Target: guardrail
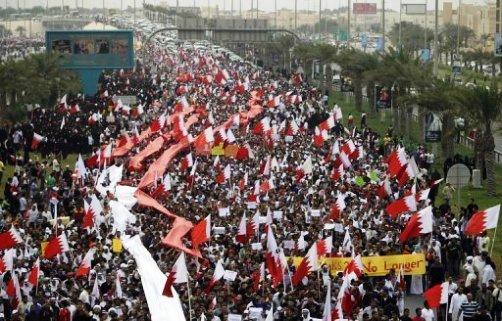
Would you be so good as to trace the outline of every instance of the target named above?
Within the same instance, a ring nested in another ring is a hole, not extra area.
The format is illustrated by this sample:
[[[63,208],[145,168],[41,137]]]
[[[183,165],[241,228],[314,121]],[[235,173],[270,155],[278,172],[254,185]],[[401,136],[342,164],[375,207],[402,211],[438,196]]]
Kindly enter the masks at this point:
[[[474,149],[474,140],[471,138],[464,135],[460,135],[460,138],[459,143],[471,149]],[[494,150],[495,156],[495,162],[498,164],[502,164],[502,152],[498,150]],[[354,92],[342,92],[345,98],[349,98],[354,96]],[[412,113],[412,120],[418,123],[419,119],[418,120],[418,115],[416,115]],[[363,101],[368,101],[368,97],[365,95],[363,95]]]

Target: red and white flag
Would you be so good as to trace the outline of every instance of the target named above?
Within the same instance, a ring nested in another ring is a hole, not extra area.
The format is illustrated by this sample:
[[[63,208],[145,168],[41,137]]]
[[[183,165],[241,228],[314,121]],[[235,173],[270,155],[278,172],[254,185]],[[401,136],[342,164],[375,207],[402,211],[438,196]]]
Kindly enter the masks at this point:
[[[308,276],[312,272],[316,271],[320,268],[318,261],[317,245],[318,244],[314,243],[309,250],[306,255],[298,266],[292,278],[292,284],[295,286],[301,282],[303,278]]]
[[[389,179],[386,177],[379,185],[377,192],[377,195],[382,199],[388,198],[388,197],[392,195],[392,190],[391,188]]]
[[[267,103],[267,107],[271,108],[278,107],[280,103],[280,99],[281,97],[280,95],[276,96],[272,95],[269,95]]]
[[[1,274],[7,271],[11,271],[13,268],[13,259],[16,253],[15,249],[11,249],[13,250],[8,250],[4,251],[4,255],[3,256],[0,260],[0,274]]]
[[[398,184],[401,186],[405,185],[409,180],[414,178],[417,175],[413,168],[414,167],[409,164],[406,164],[402,169],[397,176]]]
[[[299,127],[296,121],[294,119],[292,120],[291,120],[286,128],[285,133],[286,136],[295,136],[299,131]]]
[[[19,282],[17,274],[15,272],[11,273],[11,278],[7,284],[5,291],[11,301],[11,306],[15,309],[21,301],[22,297],[21,296],[21,291]]]
[[[88,275],[92,265],[92,261],[95,253],[95,249],[94,248],[90,248],[87,252],[85,256],[83,257],[82,261],[76,271],[75,276],[76,277],[83,277]]]
[[[192,167],[194,163],[193,160],[192,153],[189,153],[182,158],[180,167],[181,171],[183,171],[187,170],[187,169]]]
[[[253,289],[255,292],[259,290],[259,284],[265,280],[265,263],[261,263],[260,266],[259,270],[254,271],[251,276],[251,278],[253,282]]]
[[[91,203],[89,204],[84,199],[84,208],[85,214],[83,220],[83,228],[91,228],[95,226],[96,225],[98,216],[103,212],[103,209],[100,202],[95,194],[93,194],[91,198]]]
[[[335,181],[337,181],[341,178],[342,178],[345,173],[344,166],[342,163],[340,166],[336,167],[334,167],[332,171],[331,178],[332,179]]]
[[[500,204],[493,207],[478,212],[474,214],[468,222],[465,229],[464,233],[468,235],[476,235],[480,234],[486,230],[496,228],[498,223],[500,210]]]
[[[352,166],[352,164],[350,160],[348,155],[343,151],[339,154],[339,156],[340,160],[344,167],[345,168],[351,168]]]
[[[188,282],[188,272],[186,264],[185,255],[182,251],[179,256],[171,270],[168,276],[162,293],[164,296],[171,297],[173,296],[171,288],[173,284],[186,283]]]
[[[320,130],[324,130],[328,131],[335,126],[335,119],[333,114],[331,113],[330,113],[328,118],[324,121],[319,124],[319,126]]]
[[[283,266],[281,259],[281,254],[280,256],[281,251],[277,244],[271,227],[267,228],[267,251],[265,256],[266,258],[266,262],[267,268],[270,274],[272,279],[273,287],[276,287],[283,282],[283,278],[285,266]]]
[[[198,153],[209,152],[209,150],[213,144],[214,140],[214,135],[213,128],[210,126],[205,129],[202,133],[198,135],[194,141],[194,144],[195,148]]]
[[[431,189],[429,188],[425,188],[427,189],[422,190],[415,194],[415,199],[416,197],[417,202],[424,201],[428,200],[429,199],[429,195],[431,191]]]
[[[270,119],[267,117],[266,117],[262,119],[253,127],[252,133],[258,135],[264,135],[268,134],[271,128],[270,125]]]
[[[225,273],[225,269],[223,267],[221,260],[219,260],[216,265],[213,276],[210,282],[205,290],[205,293],[208,294],[217,282],[222,279]]]
[[[432,208],[433,207],[429,206],[425,208],[412,215],[407,224],[405,228],[400,235],[399,239],[401,243],[405,243],[409,238],[417,237],[425,234],[432,233],[433,227],[433,217]]]
[[[448,302],[449,290],[449,283],[447,282],[443,282],[443,283],[435,285],[428,289],[423,293],[423,296],[428,303],[429,307],[432,308],[438,308],[441,304],[445,304]]]
[[[400,172],[403,167],[403,166],[407,165],[407,156],[405,151],[403,147],[398,149],[391,152],[387,159],[388,169],[389,174],[392,176],[397,176]]]
[[[34,264],[27,277],[27,281],[31,286],[35,287],[39,286],[38,285],[40,274],[40,261],[38,258],[37,260]]]
[[[211,232],[211,215],[208,215],[205,219],[201,220],[198,224],[194,226],[191,232],[191,234],[192,244],[194,248],[197,248],[202,244],[210,240]]]
[[[230,165],[229,163],[224,169],[224,170],[219,172],[216,178],[216,182],[219,184],[223,184],[227,182],[230,178],[231,174],[231,170]]]
[[[389,204],[386,208],[386,212],[394,219],[400,214],[402,213],[409,212],[413,212],[417,210],[417,205],[416,200],[414,195],[408,195],[393,202]]]
[[[164,195],[170,191],[171,189],[171,179],[169,173],[167,173],[162,180],[161,184],[158,185],[156,189],[152,192],[151,196],[154,198],[158,198]]]
[[[44,251],[43,256],[46,259],[51,259],[58,255],[66,252],[69,251],[69,245],[65,234],[63,231],[63,233],[49,241],[46,246]]]
[[[46,138],[40,134],[34,133],[31,143],[31,148],[32,150],[36,150],[41,142],[45,140]]]
[[[235,239],[236,239],[237,242],[242,243],[246,243],[248,242],[247,229],[247,219],[245,213],[244,213],[240,221],[237,234]]]
[[[260,212],[256,211],[252,218],[247,222],[246,227],[246,232],[248,240],[251,239],[257,235],[258,235],[259,230],[260,218]]]
[[[318,257],[325,256],[331,254],[333,246],[333,240],[331,236],[328,237],[317,241],[316,243],[317,249],[316,249]]]
[[[352,258],[352,259],[347,265],[344,270],[344,276],[348,278],[349,278],[349,280],[355,279],[356,280],[360,278],[364,275],[364,270],[365,270],[360,253],[358,255]]]
[[[23,243],[23,241],[18,231],[12,226],[9,231],[1,233],[0,234],[0,250],[5,250],[11,248],[12,248],[17,245]]]
[[[346,208],[346,204],[344,198],[341,194],[338,194],[336,201],[331,205],[329,219],[336,220],[338,219],[345,208]]]

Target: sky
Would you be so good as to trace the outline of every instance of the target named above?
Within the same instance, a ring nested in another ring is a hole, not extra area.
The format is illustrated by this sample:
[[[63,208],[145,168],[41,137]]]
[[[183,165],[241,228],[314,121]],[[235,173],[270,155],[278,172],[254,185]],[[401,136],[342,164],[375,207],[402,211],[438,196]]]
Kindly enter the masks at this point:
[[[18,1],[21,7],[42,6],[46,6],[48,1],[49,6],[59,6],[63,3],[74,8],[77,1],[79,6],[90,7],[102,7],[104,1],[106,8],[120,8],[121,2],[124,7],[133,6],[135,0],[4,0],[0,0],[0,6],[5,8],[5,3],[11,7],[17,7]],[[258,1],[260,10],[270,11],[274,11],[274,1],[276,0],[179,0],[180,6],[193,6],[194,2],[196,6],[218,5],[222,9],[230,10],[232,1],[233,1],[235,10],[239,10],[239,6],[242,2],[242,10],[250,10],[252,1],[256,4],[256,1]],[[429,9],[434,9],[434,0],[389,0],[385,0],[386,8],[390,8],[397,11],[399,10],[399,1],[404,4],[408,3],[421,4],[427,3]],[[317,11],[319,8],[319,0],[298,0],[298,10],[308,9]],[[335,9],[341,5],[346,6],[348,0],[321,0],[321,4],[322,8]],[[294,0],[277,0],[277,7],[294,9]],[[147,3],[154,4],[161,2],[167,2],[169,5],[176,6],[176,0],[145,0]],[[492,2],[495,0],[462,0],[462,3],[484,4],[488,2]],[[380,9],[382,0],[350,0],[353,2],[361,2],[376,3]],[[442,7],[442,1],[449,2],[453,1],[455,7],[459,0],[439,0],[439,6]],[[136,5],[139,7],[144,0],[136,0]]]

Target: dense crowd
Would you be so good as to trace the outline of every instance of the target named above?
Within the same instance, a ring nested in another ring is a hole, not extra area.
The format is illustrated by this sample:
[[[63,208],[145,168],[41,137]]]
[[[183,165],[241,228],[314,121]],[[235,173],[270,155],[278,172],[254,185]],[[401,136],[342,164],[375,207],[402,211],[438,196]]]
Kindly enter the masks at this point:
[[[113,203],[122,201],[113,186],[112,172],[124,166],[119,185],[139,187],[173,214],[195,224],[211,215],[211,239],[200,246],[200,257],[186,253],[190,282],[173,285],[180,297],[185,317],[210,321],[231,320],[238,314],[245,320],[270,318],[267,313],[272,307],[273,320],[305,320],[325,318],[326,292],[331,289],[332,307],[341,306],[343,319],[385,321],[477,320],[500,319],[502,303],[501,284],[496,282],[494,263],[488,255],[491,244],[488,236],[468,237],[463,232],[469,217],[479,209],[474,200],[455,217],[449,199],[436,200],[439,191],[452,196],[452,186],[434,183],[442,176],[430,166],[430,155],[423,146],[406,152],[415,166],[413,178],[402,182],[388,175],[388,157],[401,143],[390,131],[383,136],[369,128],[364,119],[358,124],[324,94],[296,74],[286,77],[239,62],[232,62],[223,54],[183,46],[173,53],[151,44],[148,60],[131,71],[118,71],[102,76],[100,93],[91,98],[65,96],[55,108],[38,108],[31,113],[29,122],[2,129],[1,174],[11,164],[15,172],[6,179],[1,207],[1,225],[5,232],[15,227],[24,243],[3,251],[4,262],[7,255],[14,257],[12,267],[2,266],[1,308],[5,320],[151,320],[152,303],[145,300],[143,277],[132,252],[126,249],[127,236],[138,235],[163,273],[169,273],[180,252],[163,242],[176,225],[171,218],[150,207],[135,205],[131,210],[135,218],[121,227]],[[427,263],[427,274],[400,277],[400,270],[390,269],[385,276],[360,276],[344,286],[344,270],[329,270],[326,264],[293,286],[291,276],[298,272],[291,256],[303,257],[316,241],[328,238],[331,243],[326,257],[377,256],[424,253]],[[399,237],[412,213],[406,211],[394,219],[385,211],[388,204],[396,199],[431,187],[430,194],[418,203],[418,210],[432,205],[434,225],[432,233],[399,242]],[[406,296],[423,293],[425,289],[450,279],[450,302],[446,316],[446,305],[434,312],[427,304],[411,313],[406,307]],[[288,260],[283,267],[284,278],[277,285],[268,264],[263,280],[259,270],[264,260],[271,232]],[[42,246],[64,233],[70,247],[54,258],[45,259]],[[77,154],[87,155],[87,174],[63,164],[69,155]],[[86,226],[88,214],[83,205],[97,198],[101,208],[91,227]],[[211,282],[219,263],[225,270],[238,272],[234,280]],[[75,274],[90,249],[95,249],[89,272],[82,277]],[[242,218],[259,218],[257,227],[242,237]],[[28,275],[39,258],[41,275],[36,286],[29,283]],[[115,98],[125,95],[135,95],[139,106],[125,106]],[[338,199],[342,199],[346,207],[337,214],[332,211]],[[182,238],[180,248],[193,248],[190,238]],[[14,278],[19,280],[19,293],[8,288]],[[167,151],[181,145],[172,158],[163,158]],[[389,195],[379,193],[384,182],[389,182]],[[350,160],[339,160],[349,147]],[[42,157],[32,153],[35,147]],[[205,135],[209,126],[215,130]]]
[[[43,39],[40,37],[30,37],[32,38],[13,36],[8,36],[10,37],[5,37],[0,40],[0,62],[6,61],[8,59],[12,59],[16,60],[23,59],[30,55],[30,54],[39,53],[45,50],[45,45]]]

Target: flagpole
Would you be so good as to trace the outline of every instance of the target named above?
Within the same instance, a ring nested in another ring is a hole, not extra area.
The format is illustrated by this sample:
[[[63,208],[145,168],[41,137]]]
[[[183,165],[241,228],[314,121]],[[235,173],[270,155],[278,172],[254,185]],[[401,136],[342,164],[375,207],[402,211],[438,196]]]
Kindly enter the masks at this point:
[[[494,233],[492,242],[490,252],[490,256],[491,258],[492,254],[496,238],[498,226],[498,223],[495,229],[495,232]]]
[[[188,297],[189,311],[189,315],[190,321],[192,320],[192,315],[191,298],[191,293],[189,284],[190,282],[190,277],[188,277],[187,282],[187,289]]]

